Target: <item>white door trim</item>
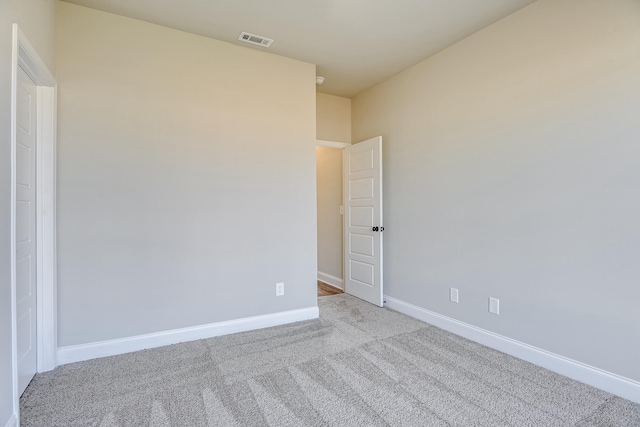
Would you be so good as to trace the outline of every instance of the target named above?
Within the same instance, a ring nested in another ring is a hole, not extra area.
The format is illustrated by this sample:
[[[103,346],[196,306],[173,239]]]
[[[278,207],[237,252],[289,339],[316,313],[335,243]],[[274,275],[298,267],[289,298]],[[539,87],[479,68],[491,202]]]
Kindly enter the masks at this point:
[[[56,230],[56,169],[56,103],[57,91],[55,79],[17,24],[13,23],[12,47],[11,122],[11,294],[12,330],[12,355],[14,415],[19,421],[19,408],[17,354],[16,311],[16,152],[16,100],[18,67],[22,68],[37,86],[37,130],[36,153],[37,180],[36,193],[37,275],[36,279],[37,309],[37,372],[52,370],[56,365],[57,335]]]
[[[352,144],[347,143],[331,141],[327,140],[316,140],[316,146],[320,147],[335,148],[343,149],[344,148],[351,145]]]

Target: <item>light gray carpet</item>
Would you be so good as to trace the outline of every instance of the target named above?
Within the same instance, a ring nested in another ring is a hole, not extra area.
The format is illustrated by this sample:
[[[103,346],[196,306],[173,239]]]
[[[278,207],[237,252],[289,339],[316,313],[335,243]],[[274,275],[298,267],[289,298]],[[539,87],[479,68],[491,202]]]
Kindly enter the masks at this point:
[[[320,298],[321,319],[61,366],[52,372],[37,375],[21,399],[22,426],[296,426],[580,426],[640,426],[640,405],[585,385],[430,326],[391,310],[377,308],[345,294]]]

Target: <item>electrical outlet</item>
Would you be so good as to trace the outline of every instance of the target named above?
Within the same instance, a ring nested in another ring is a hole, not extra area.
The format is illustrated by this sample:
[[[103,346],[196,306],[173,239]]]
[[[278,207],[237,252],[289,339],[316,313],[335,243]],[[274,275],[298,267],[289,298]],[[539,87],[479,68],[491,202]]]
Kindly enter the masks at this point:
[[[450,288],[450,301],[456,303],[460,302],[459,301],[458,296],[458,289],[456,288]]]
[[[276,296],[283,296],[284,294],[284,283],[276,283]]]
[[[489,299],[489,312],[496,315],[499,315],[499,299],[491,297]]]

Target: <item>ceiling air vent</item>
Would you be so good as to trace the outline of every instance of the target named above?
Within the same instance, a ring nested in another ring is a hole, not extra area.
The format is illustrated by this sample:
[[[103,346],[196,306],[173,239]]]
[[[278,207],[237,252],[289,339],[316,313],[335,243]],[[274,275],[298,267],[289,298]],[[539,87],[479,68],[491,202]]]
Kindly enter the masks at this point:
[[[269,47],[273,42],[274,40],[259,36],[245,32],[242,32],[239,37],[238,40],[264,47]]]

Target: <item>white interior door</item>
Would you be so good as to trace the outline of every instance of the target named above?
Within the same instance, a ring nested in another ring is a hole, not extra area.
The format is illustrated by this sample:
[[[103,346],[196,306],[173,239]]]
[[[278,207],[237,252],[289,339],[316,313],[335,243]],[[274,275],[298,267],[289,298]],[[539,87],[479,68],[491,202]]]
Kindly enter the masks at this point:
[[[382,253],[382,233],[383,229],[382,206],[382,176],[381,137],[373,138],[344,148],[343,170],[345,215],[344,220],[344,252],[345,256],[344,269],[345,292],[381,307],[383,306]]]
[[[36,104],[37,92],[35,84],[19,66],[18,68],[16,99],[16,214],[15,220],[16,258],[16,319],[18,378],[18,393],[22,393],[36,373],[37,364],[36,343]]]

